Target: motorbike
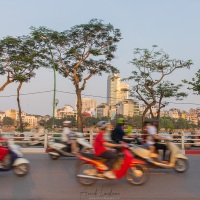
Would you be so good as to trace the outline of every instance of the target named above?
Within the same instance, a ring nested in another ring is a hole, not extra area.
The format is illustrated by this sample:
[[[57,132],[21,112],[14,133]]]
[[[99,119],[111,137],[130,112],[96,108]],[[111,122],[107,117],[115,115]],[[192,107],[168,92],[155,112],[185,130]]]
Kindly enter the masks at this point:
[[[127,181],[132,184],[135,185],[141,185],[145,183],[149,178],[149,172],[145,162],[141,160],[137,159],[134,158],[133,155],[128,148],[122,148],[121,155],[119,152],[118,158],[114,165],[112,170],[114,174],[115,174],[117,178],[115,179],[120,179],[125,176]],[[96,181],[101,180],[111,180],[106,177],[105,178],[104,173],[107,169],[107,167],[105,164],[105,159],[101,158],[102,157],[97,157],[93,154],[82,152],[77,155],[78,159],[77,165],[76,168],[76,175],[77,179],[80,184],[88,186],[94,184]]]
[[[167,163],[162,163],[160,160],[160,158],[159,151],[155,153],[151,154],[151,159],[150,156],[150,152],[147,148],[140,146],[139,146],[136,144],[132,144],[132,146],[130,148],[136,157],[137,155],[137,157],[147,161],[149,167],[152,168],[152,167],[155,168],[173,169],[178,172],[181,173],[187,171],[189,167],[188,159],[182,152],[178,145],[168,140],[166,144],[169,151],[170,151],[170,155],[169,162]]]
[[[22,143],[22,147],[27,147],[32,146],[43,145],[44,143],[44,141],[45,133],[38,133],[32,132],[30,133],[25,135],[24,140],[23,138],[24,143]]]
[[[46,151],[49,155],[51,159],[55,160],[59,158],[60,157],[75,157],[76,155],[71,153],[71,145],[69,144],[63,143],[61,140],[57,139],[53,139],[49,140],[47,149],[46,150]],[[87,140],[84,139],[82,134],[80,133],[76,133],[76,137],[77,137],[76,141],[79,147],[79,151],[91,151],[93,147],[89,144]]]
[[[3,147],[5,148],[9,151],[8,152],[4,159],[2,161],[2,166],[0,167],[0,171],[8,171],[13,170],[14,173],[18,176],[22,176],[26,175],[29,171],[30,167],[30,164],[28,160],[24,158],[19,146],[13,143],[13,141],[7,141],[7,145]]]

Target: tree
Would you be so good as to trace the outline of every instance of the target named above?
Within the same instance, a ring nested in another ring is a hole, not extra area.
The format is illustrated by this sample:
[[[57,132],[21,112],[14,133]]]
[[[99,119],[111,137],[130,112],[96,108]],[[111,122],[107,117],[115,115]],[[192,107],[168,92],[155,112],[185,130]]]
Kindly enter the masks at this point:
[[[12,118],[8,117],[4,117],[2,121],[3,123],[3,125],[11,125],[9,126],[14,125],[14,120]]]
[[[173,73],[175,69],[189,68],[192,64],[191,60],[184,61],[175,59],[170,59],[168,54],[167,54],[162,50],[155,51],[157,46],[154,45],[152,50],[136,48],[134,52],[134,59],[130,62],[136,67],[136,71],[132,71],[132,75],[124,80],[134,80],[135,85],[133,87],[131,91],[131,96],[132,96],[143,102],[146,106],[145,110],[144,110],[142,118],[142,122],[144,122],[147,113],[149,110],[152,116],[154,116],[152,112],[151,107],[155,105],[159,102],[157,98],[159,93],[159,88],[162,92],[161,88],[162,82],[165,77]],[[162,100],[162,96],[160,96],[159,100]],[[160,104],[161,106],[161,101]]]
[[[48,49],[52,50],[51,51],[51,57],[56,66],[56,70],[62,75],[69,78],[74,84],[77,97],[77,117],[78,129],[83,132],[82,117],[82,105],[81,92],[85,89],[87,81],[94,75],[102,75],[103,72],[109,73],[112,72],[118,72],[118,70],[109,63],[114,57],[114,53],[117,48],[116,44],[121,40],[121,34],[119,29],[115,29],[111,24],[103,24],[102,20],[92,19],[87,24],[83,24],[77,25],[68,30],[59,33],[59,32],[48,29],[44,27],[41,27],[37,29],[32,27],[32,34],[35,40],[37,40],[44,49],[45,46],[48,54]]]
[[[132,126],[134,128],[141,129],[142,127],[142,116],[138,115],[132,117],[128,117],[127,120],[127,124]]]
[[[193,90],[195,94],[200,95],[200,68],[195,75],[197,77],[192,78],[192,81],[183,80],[183,82],[188,84],[192,87],[187,88],[190,90]]]
[[[0,92],[4,90],[8,84],[9,84],[15,81],[15,77],[16,77],[15,71],[12,66],[16,65],[15,64],[15,61],[13,61],[13,56],[14,58],[16,56],[15,51],[16,53],[16,48],[19,46],[21,41],[20,38],[16,38],[8,36],[2,40],[0,40],[0,75],[7,76],[7,78],[5,82],[1,87],[0,85]]]
[[[174,125],[173,120],[169,117],[161,117],[159,123],[160,121],[159,125],[159,129],[163,128],[167,131],[171,131],[174,130]]]
[[[158,107],[157,112],[155,117],[152,111],[150,107],[150,109],[152,114],[152,118],[153,118],[157,117],[158,121],[160,118],[160,113],[161,109],[165,107],[165,106],[169,104],[165,101],[162,101],[170,98],[175,97],[176,100],[181,100],[185,97],[187,97],[187,94],[183,92],[178,92],[179,90],[182,86],[181,84],[175,85],[172,83],[168,81],[163,81],[162,83],[158,84],[155,91],[154,92],[156,99],[157,105],[158,103]]]
[[[24,82],[28,82],[31,78],[35,76],[34,70],[39,68],[42,62],[42,60],[38,52],[38,47],[37,45],[31,37],[27,36],[22,36],[24,37],[20,37],[14,38],[8,37],[1,41],[0,43],[1,55],[1,59],[0,61],[2,66],[1,69],[1,74],[7,74],[7,81],[1,88],[2,91],[6,86],[7,85],[12,82],[16,82],[19,83],[17,90],[17,99],[19,111],[20,129],[21,132],[23,132],[23,124],[21,115],[20,94],[20,90]]]

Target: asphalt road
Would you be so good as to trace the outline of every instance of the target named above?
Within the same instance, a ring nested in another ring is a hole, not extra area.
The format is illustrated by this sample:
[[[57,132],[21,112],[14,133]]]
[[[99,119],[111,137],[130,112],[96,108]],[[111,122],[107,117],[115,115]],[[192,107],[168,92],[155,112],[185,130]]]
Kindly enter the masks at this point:
[[[134,186],[128,183],[125,179],[108,181],[98,181],[95,185],[86,187],[79,184],[76,180],[74,172],[76,162],[76,158],[61,158],[57,160],[50,160],[47,154],[24,154],[24,157],[28,159],[31,163],[31,172],[24,177],[17,177],[12,171],[6,172],[0,172],[0,200],[47,200],[45,199],[53,200],[96,200],[129,200],[133,199],[142,200],[172,200],[170,199],[179,200],[200,200],[200,155],[189,155],[190,168],[187,172],[180,174],[172,170],[155,170],[151,171],[150,178],[146,184],[141,186]]]

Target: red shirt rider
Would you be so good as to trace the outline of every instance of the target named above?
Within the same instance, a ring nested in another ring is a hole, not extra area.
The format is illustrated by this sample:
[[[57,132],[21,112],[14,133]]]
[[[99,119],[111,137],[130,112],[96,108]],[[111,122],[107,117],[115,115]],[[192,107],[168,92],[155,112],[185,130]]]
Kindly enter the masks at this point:
[[[107,150],[106,147],[104,147],[103,143],[106,142],[106,141],[103,136],[103,132],[99,132],[94,141],[94,147],[95,155],[98,156],[105,152]]]
[[[5,146],[1,146],[0,144],[0,160],[1,162],[9,151],[7,147]],[[0,138],[0,143],[4,143],[7,142],[7,139],[3,138]]]

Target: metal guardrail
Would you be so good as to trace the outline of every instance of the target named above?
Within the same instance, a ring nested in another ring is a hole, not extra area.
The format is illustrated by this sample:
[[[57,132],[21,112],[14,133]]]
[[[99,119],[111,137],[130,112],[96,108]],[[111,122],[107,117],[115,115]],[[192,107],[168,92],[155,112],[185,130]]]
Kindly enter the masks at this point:
[[[40,135],[36,133],[31,133],[31,132],[29,133],[33,135],[31,136],[29,136],[27,135],[23,137],[19,136],[14,136],[14,132],[13,135],[13,137],[7,139],[11,139],[15,141],[15,143],[20,145],[24,148],[29,147],[29,148],[33,146],[36,148],[36,145],[41,145],[38,147],[46,149],[48,145],[48,141],[51,139],[57,139],[61,138],[61,133],[51,132],[53,133],[45,133]],[[171,136],[173,137],[173,141],[180,145],[181,145],[181,149],[184,150],[190,147],[191,146],[195,146],[200,147],[200,135],[199,136],[192,134],[186,134],[183,132],[180,134],[172,134]],[[95,134],[84,133],[82,134],[87,135],[83,137],[86,139],[91,143],[92,145]],[[132,135],[138,135],[138,137],[142,138],[143,135],[147,135],[146,134],[136,133]],[[166,134],[161,134],[164,136],[166,136]],[[20,133],[16,133],[15,135],[18,134]],[[199,137],[199,138],[195,138],[195,137]],[[60,136],[60,137],[58,136],[59,134]],[[4,138],[6,138],[5,135]]]

